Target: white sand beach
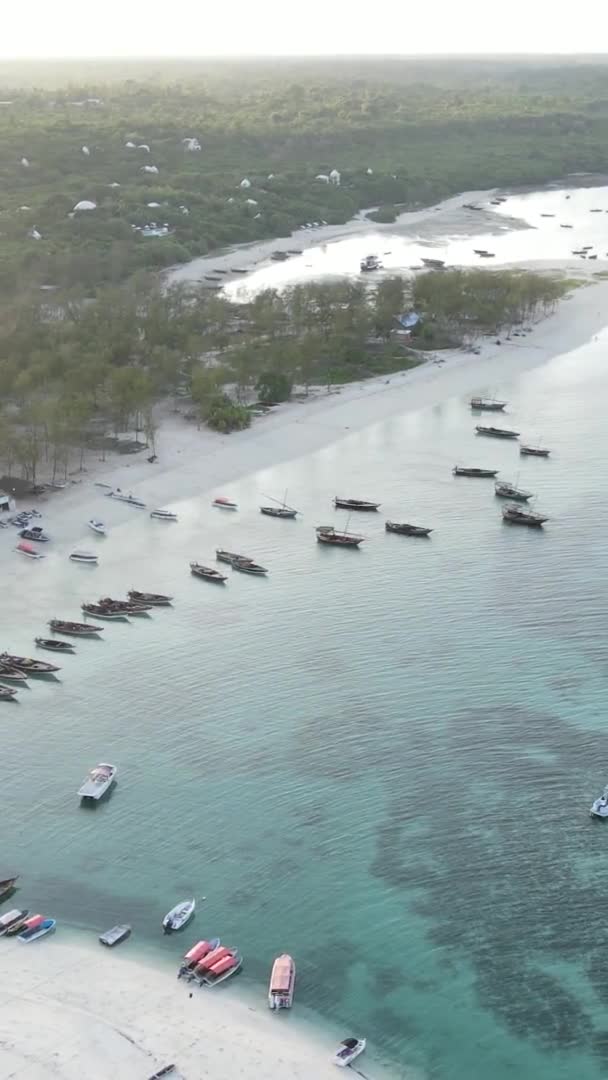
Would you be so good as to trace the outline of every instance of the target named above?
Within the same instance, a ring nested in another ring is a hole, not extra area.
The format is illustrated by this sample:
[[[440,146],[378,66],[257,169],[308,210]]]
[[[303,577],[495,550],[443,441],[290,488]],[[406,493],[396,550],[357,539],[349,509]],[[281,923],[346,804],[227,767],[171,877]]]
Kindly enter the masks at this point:
[[[133,958],[131,942],[111,952],[98,945],[84,945],[64,940],[59,930],[54,936],[27,946],[13,938],[0,941],[4,987],[0,993],[0,1080],[144,1080],[164,1065],[176,1063],[175,1080],[235,1080],[325,1080],[336,1076],[330,1057],[335,1048],[329,1037],[308,1030],[312,1025],[298,1023],[295,1015],[269,1013],[262,987],[254,1004],[243,1000],[230,983],[215,990],[203,990],[178,981],[170,967],[156,967],[145,960]],[[373,1077],[382,1075],[374,1065]]]

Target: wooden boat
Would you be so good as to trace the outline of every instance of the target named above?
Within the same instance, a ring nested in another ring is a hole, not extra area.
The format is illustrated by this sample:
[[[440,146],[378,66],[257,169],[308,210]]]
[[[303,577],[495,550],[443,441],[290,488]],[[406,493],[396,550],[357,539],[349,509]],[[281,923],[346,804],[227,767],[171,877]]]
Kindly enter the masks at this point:
[[[65,653],[74,653],[75,649],[72,643],[39,637],[34,638],[36,646],[52,652]]]
[[[550,454],[550,450],[538,447],[526,446],[520,446],[520,455],[527,456],[548,457]]]
[[[53,674],[61,669],[52,663],[16,655],[11,655],[5,652],[0,654],[0,664],[6,664],[23,672],[27,675],[42,675]]]
[[[56,927],[56,920],[51,918],[42,918],[40,922],[29,926],[18,935],[18,940],[23,943],[30,943],[54,931]]]
[[[81,799],[90,799],[98,802],[114,783],[117,773],[117,767],[108,763],[101,763],[90,770],[88,775],[79,789],[78,794]]]
[[[500,497],[512,499],[516,501],[526,502],[532,497],[532,493],[519,489],[515,486],[507,482],[497,482],[495,484],[495,494]]]
[[[236,947],[225,948],[221,947],[209,954],[197,967],[195,976],[201,986],[213,987],[218,985],[239,971],[242,966],[242,956]]]
[[[226,582],[227,578],[226,575],[221,574],[218,570],[203,565],[196,562],[190,562],[190,568],[192,574],[203,579],[222,584]]]
[[[17,693],[17,689],[13,687],[7,687],[0,684],[0,700],[13,700]],[[2,678],[1,674],[0,678]]]
[[[216,559],[231,565],[235,560],[248,561],[252,561],[245,556],[222,549],[216,549]]]
[[[175,1064],[171,1063],[163,1067],[152,1075],[148,1080],[160,1080],[164,1077],[169,1075],[174,1072],[176,1068]]]
[[[13,923],[6,929],[5,934],[6,937],[10,937],[15,936],[27,929],[30,916],[26,911],[26,917],[18,920]]]
[[[153,606],[170,606],[174,597],[168,595],[142,592],[132,589],[128,591],[129,599],[139,605],[141,604]]]
[[[150,517],[155,519],[175,522],[178,521],[178,515],[173,512],[161,509],[156,509],[150,512]]]
[[[483,469],[479,468],[455,466],[453,469],[453,475],[460,476],[483,478],[493,478],[497,475],[498,470]]]
[[[573,225],[569,224],[560,224],[560,227],[566,229],[572,229],[573,227]]]
[[[480,253],[480,257],[483,258],[490,258],[495,257],[495,253],[493,253],[489,251],[485,251]]]
[[[361,500],[336,497],[334,499],[334,504],[335,508],[345,509],[351,511],[374,512],[378,510],[381,504]]]
[[[288,954],[282,954],[275,959],[272,967],[268,995],[268,1003],[271,1010],[287,1009],[292,1007],[295,988],[296,971],[294,959]]]
[[[481,411],[503,411],[507,403],[492,398],[472,397],[470,401],[470,406],[472,410]]]
[[[19,875],[15,875],[15,876],[0,880],[0,900],[3,900],[6,896],[10,895],[15,888],[19,877]]]
[[[16,550],[27,557],[34,559],[43,559],[45,556],[38,552],[29,544],[22,540],[16,547]]]
[[[338,531],[332,526],[320,526],[316,528],[317,542],[332,546],[354,548],[358,547],[360,543],[364,541],[365,537],[346,531]]]
[[[437,270],[445,268],[445,260],[429,258],[422,258],[421,261],[426,268]]]
[[[239,572],[246,573],[259,576],[263,576],[267,574],[268,570],[259,564],[248,558],[237,558],[232,561],[232,568]]]
[[[476,429],[477,434],[499,438],[512,439],[518,438],[520,433],[510,429],[499,428],[489,425],[476,425],[475,431]]]
[[[280,501],[270,497],[271,501],[276,503],[276,506],[260,506],[260,512],[265,515],[277,518],[288,519],[296,519],[298,512],[296,509],[288,506],[286,502],[287,491],[286,490],[284,499]]]
[[[178,979],[182,977],[190,978],[199,962],[204,959],[205,956],[219,948],[220,944],[220,938],[215,938],[208,940],[202,940],[198,942],[185,954],[177,974]]]
[[[429,528],[421,527],[405,523],[398,523],[390,521],[385,521],[385,531],[402,535],[424,537],[429,536],[433,529]]]
[[[102,597],[97,601],[97,605],[111,612],[128,615],[142,615],[146,614],[151,610],[153,605],[150,603],[145,603],[138,601],[114,599],[110,597]]]
[[[473,249],[473,253],[480,255],[486,255],[487,253],[487,249]]]
[[[70,553],[69,558],[72,561],[93,565],[98,564],[98,558],[97,554],[80,550],[77,550]]]
[[[0,663],[0,680],[14,682],[23,682],[27,680],[28,676],[26,673],[9,665]]]
[[[541,212],[540,217],[547,218],[554,218],[555,216],[555,214],[549,213],[542,213]]]
[[[289,257],[289,252],[281,250],[274,250],[270,256],[271,260],[276,261],[286,261]]]
[[[214,499],[212,505],[217,508],[234,511],[238,510],[238,504],[229,498],[220,496]]]
[[[366,1039],[348,1038],[342,1041],[335,1054],[332,1059],[333,1064],[342,1067],[348,1066],[366,1049]]]
[[[59,633],[71,636],[95,636],[103,632],[105,628],[96,626],[86,623],[80,623],[55,619],[51,619],[48,624],[55,633]]]
[[[24,923],[29,913],[28,910],[13,909],[0,916],[0,936],[5,936],[10,927],[15,925],[18,923]]]
[[[195,912],[196,903],[194,898],[181,902],[172,908],[164,917],[162,921],[163,933],[168,934],[183,929],[193,917]]]
[[[98,939],[102,944],[108,947],[113,947],[125,940],[131,935],[131,926],[127,924],[115,926],[100,935]]]
[[[375,255],[369,255],[360,260],[360,272],[373,272],[382,269],[382,264],[379,258]]]
[[[94,519],[90,519],[87,523],[88,527],[97,534],[106,536],[107,530],[105,525],[102,521]]]
[[[523,508],[519,506],[505,506],[502,511],[503,521],[513,524],[518,524],[533,527],[541,527],[548,519],[547,517]]]
[[[117,500],[138,508],[145,508],[146,504],[141,500],[131,494],[124,494],[119,488],[105,493],[107,497],[113,498]]]
[[[49,542],[50,538],[43,530],[40,526],[34,526],[22,529],[21,529],[18,534],[23,540],[33,541],[43,543]]]
[[[123,621],[127,621],[127,614],[123,611],[116,611],[97,604],[86,603],[81,605],[81,609],[87,614],[97,618],[112,619]]]

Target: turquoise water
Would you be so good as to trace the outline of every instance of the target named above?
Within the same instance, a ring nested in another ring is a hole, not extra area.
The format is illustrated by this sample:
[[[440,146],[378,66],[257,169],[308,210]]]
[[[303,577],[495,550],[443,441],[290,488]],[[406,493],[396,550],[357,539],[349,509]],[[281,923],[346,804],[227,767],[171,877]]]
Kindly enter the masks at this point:
[[[216,934],[239,944],[246,960],[241,985],[262,994],[273,955],[292,951],[299,970],[298,1001],[374,1044],[363,1071],[372,1077],[374,1060],[393,1061],[399,1073],[443,1080],[534,1078],[597,1080],[606,1074],[608,1025],[603,908],[608,833],[587,816],[589,803],[608,781],[606,595],[608,540],[607,333],[596,342],[492,390],[511,401],[508,423],[553,448],[551,460],[520,460],[516,446],[478,437],[464,396],[372,426],[316,454],[265,471],[225,489],[240,502],[240,514],[216,513],[203,493],[179,505],[179,525],[158,524],[136,511],[105,540],[86,539],[103,553],[99,568],[73,566],[64,556],[80,534],[35,565],[12,555],[13,533],[1,532],[3,639],[12,651],[32,653],[32,639],[53,615],[77,619],[79,602],[134,587],[171,592],[175,607],[125,624],[107,624],[103,641],[82,641],[62,665],[59,682],[32,680],[17,704],[2,704],[2,864],[23,875],[19,901],[95,933],[123,919],[135,925],[132,942],[176,956],[196,937]],[[534,491],[552,519],[541,533],[503,525],[491,482],[452,478],[454,463],[489,465]],[[358,552],[326,550],[315,543],[314,525],[347,518],[330,508],[334,493],[382,500],[382,513],[350,521],[370,538]],[[216,544],[247,553],[270,567],[267,581],[233,574],[224,590],[190,578],[189,559],[211,561]],[[91,810],[79,807],[76,792],[88,767],[104,758],[119,764],[119,783],[108,801]],[[207,898],[180,944],[159,934],[161,915],[178,900],[191,894]],[[257,513],[261,492],[284,492],[303,513],[297,522],[272,521]],[[435,527],[429,542],[384,534],[384,515]],[[44,520],[64,536],[59,501]]]

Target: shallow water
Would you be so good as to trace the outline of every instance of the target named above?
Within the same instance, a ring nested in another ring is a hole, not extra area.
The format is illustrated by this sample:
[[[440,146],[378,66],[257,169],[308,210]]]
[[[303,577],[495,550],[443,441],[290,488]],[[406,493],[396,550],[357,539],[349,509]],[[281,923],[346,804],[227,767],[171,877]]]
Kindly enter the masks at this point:
[[[125,920],[135,927],[133,941],[177,957],[195,938],[215,934],[240,945],[246,961],[241,984],[262,995],[273,955],[288,949],[299,963],[298,1001],[374,1043],[365,1071],[372,1077],[374,1054],[437,1080],[536,1078],[596,1080],[605,1075],[608,1023],[604,968],[606,933],[601,918],[608,834],[588,817],[588,804],[608,780],[606,598],[608,504],[606,331],[596,342],[491,390],[511,403],[504,423],[553,448],[550,460],[520,459],[516,445],[477,437],[466,398],[458,398],[369,427],[318,453],[254,475],[224,490],[241,504],[238,515],[213,511],[205,494],[178,504],[180,524],[153,522],[141,511],[117,518],[108,538],[85,538],[102,556],[98,568],[69,564],[65,554],[84,539],[79,521],[50,508],[44,524],[59,537],[47,559],[36,564],[12,554],[13,531],[1,531],[4,642],[11,651],[29,653],[50,616],[77,618],[80,601],[136,587],[171,592],[175,606],[129,623],[107,623],[103,641],[78,641],[76,656],[62,658],[59,681],[31,680],[16,704],[2,704],[3,867],[22,874],[19,902],[94,932]],[[536,492],[551,520],[541,533],[503,525],[491,482],[452,478],[454,463],[491,466]],[[334,493],[382,500],[381,513],[350,520],[369,538],[360,551],[328,551],[315,543],[314,525],[347,519],[330,505]],[[190,578],[189,560],[211,561],[217,545],[254,556],[271,569],[267,581],[231,573],[225,589]],[[91,810],[79,807],[76,793],[84,773],[99,759],[118,763],[120,780],[109,800]],[[179,943],[158,933],[163,913],[188,894],[207,898]],[[262,493],[283,494],[303,511],[298,522],[273,521],[258,514]],[[384,516],[434,527],[429,542],[384,534]]]

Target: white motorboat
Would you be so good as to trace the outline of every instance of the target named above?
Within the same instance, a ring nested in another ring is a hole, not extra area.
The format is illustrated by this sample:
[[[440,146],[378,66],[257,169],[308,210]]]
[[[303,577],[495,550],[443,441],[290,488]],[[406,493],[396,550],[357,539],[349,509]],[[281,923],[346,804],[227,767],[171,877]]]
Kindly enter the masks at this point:
[[[164,933],[168,934],[183,929],[194,915],[195,909],[195,898],[181,902],[168,912],[163,919],[162,924]]]
[[[608,818],[608,787],[606,787],[602,795],[595,799],[590,809],[590,813],[592,817],[603,818]]]
[[[234,511],[238,510],[238,504],[232,500],[226,497],[218,496],[213,501],[212,505],[217,508]]]
[[[101,521],[95,519],[91,519],[86,523],[91,530],[100,535],[107,535],[107,530],[105,524]]]
[[[132,493],[126,494],[119,489],[106,492],[106,496],[139,508],[145,508],[145,503],[131,494]]]
[[[83,799],[91,799],[97,801],[106,793],[114,781],[117,774],[117,767],[107,763],[100,763],[90,771],[86,779],[82,785],[78,793],[79,797]]]
[[[30,926],[25,929],[18,936],[18,941],[25,943],[29,943],[42,937],[54,931],[56,927],[56,920],[51,918],[44,918],[37,916],[32,922]]]
[[[70,553],[69,558],[70,560],[81,563],[97,564],[98,560],[98,555],[91,552],[77,550]]]
[[[155,519],[169,521],[178,521],[178,516],[176,513],[166,510],[160,509],[156,509],[150,512],[150,517]]]
[[[366,1049],[366,1039],[359,1039],[352,1037],[344,1040],[341,1043],[332,1059],[333,1064],[343,1068],[349,1065]]]

